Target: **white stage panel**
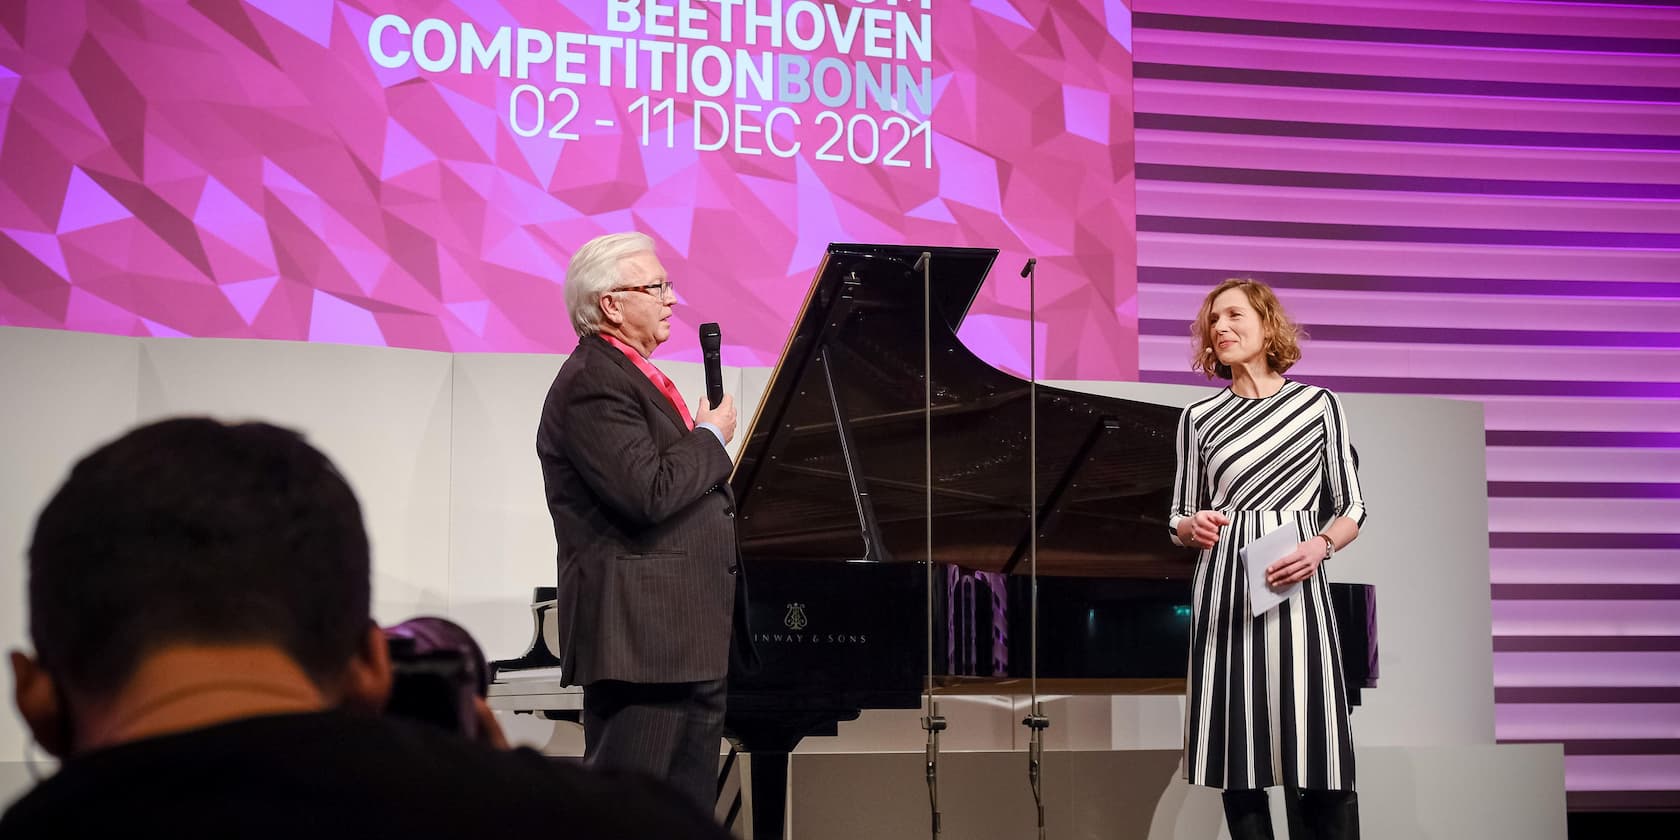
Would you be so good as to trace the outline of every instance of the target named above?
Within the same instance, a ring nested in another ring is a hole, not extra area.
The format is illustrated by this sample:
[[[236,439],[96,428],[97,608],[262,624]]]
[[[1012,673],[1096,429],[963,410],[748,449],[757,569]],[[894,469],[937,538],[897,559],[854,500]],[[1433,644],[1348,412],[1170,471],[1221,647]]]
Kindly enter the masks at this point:
[[[75,460],[125,431],[136,419],[136,378],[141,351],[133,338],[11,327],[0,329],[0,392],[6,409],[0,412],[0,464],[4,464],[4,479],[0,481],[0,606],[0,643],[5,649],[28,648],[25,605],[26,551],[36,518],[51,493],[65,480]],[[20,756],[24,742],[23,730],[13,714],[0,715],[0,756]]]
[[[143,339],[138,412],[142,419],[206,413],[224,420],[259,419],[299,430],[341,468],[361,502],[373,551],[375,616],[386,625],[420,614],[442,614],[448,607],[448,502],[450,475],[451,354],[364,346],[226,339]]]

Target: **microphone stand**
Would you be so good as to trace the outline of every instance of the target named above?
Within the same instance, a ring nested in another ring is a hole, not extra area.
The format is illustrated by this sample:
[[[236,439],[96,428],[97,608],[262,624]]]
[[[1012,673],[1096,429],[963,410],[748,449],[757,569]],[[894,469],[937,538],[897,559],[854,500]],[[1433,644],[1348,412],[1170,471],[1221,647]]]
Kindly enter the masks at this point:
[[[927,652],[927,664],[924,688],[924,697],[927,713],[920,721],[927,733],[925,769],[931,812],[931,836],[937,840],[942,831],[941,814],[938,801],[938,759],[940,734],[948,727],[946,720],[940,713],[933,693],[934,647],[933,607],[934,603],[933,522],[932,491],[933,479],[931,449],[932,444],[931,383],[931,252],[923,251],[911,271],[922,273],[924,300],[924,446],[926,553],[926,604],[925,609]]]
[[[1042,764],[1044,731],[1049,727],[1049,719],[1044,714],[1037,690],[1039,590],[1037,572],[1037,551],[1040,522],[1037,467],[1038,453],[1037,445],[1036,278],[1036,258],[1029,258],[1021,270],[1021,276],[1029,281],[1029,403],[1030,493],[1029,514],[1031,518],[1029,552],[1031,566],[1030,583],[1031,648],[1030,685],[1030,703],[1028,714],[1021,723],[1029,729],[1029,781],[1035,802],[1039,840],[1046,840],[1047,834],[1042,787]]]

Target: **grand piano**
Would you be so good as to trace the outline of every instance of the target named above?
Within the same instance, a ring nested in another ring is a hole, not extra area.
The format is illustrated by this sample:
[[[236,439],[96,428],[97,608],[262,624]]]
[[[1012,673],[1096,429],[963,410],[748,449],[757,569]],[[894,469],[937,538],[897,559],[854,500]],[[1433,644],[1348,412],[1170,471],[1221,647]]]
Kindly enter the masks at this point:
[[[932,694],[1046,695],[1180,693],[1184,688],[1194,554],[1169,543],[1167,526],[1178,408],[1032,384],[980,361],[956,335],[997,254],[995,250],[871,245],[830,245],[747,436],[732,480],[748,595],[748,622],[759,664],[731,668],[726,728],[752,759],[753,833],[760,839],[783,837],[788,753],[806,736],[831,735],[866,709],[915,709]],[[536,626],[529,652],[492,664],[491,707],[576,720],[579,691],[558,688],[553,587],[538,587],[532,609]],[[1367,585],[1331,584],[1350,701],[1377,684],[1375,592]]]
[[[1194,554],[1171,544],[1166,524],[1175,462],[1173,442],[1179,408],[1031,384],[981,361],[957,338],[958,329],[997,257],[996,250],[836,244],[823,259],[747,437],[731,480],[749,596],[749,626],[760,663],[756,670],[737,665],[730,674],[727,729],[752,759],[754,837],[783,837],[787,754],[806,736],[830,734],[866,709],[918,709],[926,692],[995,694],[1178,693],[1184,688]],[[1367,585],[1333,585],[1350,696],[1376,684],[1374,594]]]

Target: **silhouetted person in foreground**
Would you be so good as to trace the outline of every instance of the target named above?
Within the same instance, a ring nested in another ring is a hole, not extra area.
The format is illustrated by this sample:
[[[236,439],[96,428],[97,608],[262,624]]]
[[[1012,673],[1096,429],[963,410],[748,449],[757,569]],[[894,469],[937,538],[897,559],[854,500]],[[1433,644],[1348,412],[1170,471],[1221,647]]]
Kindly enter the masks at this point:
[[[330,461],[294,432],[264,424],[225,425],[208,419],[176,419],[138,428],[81,460],[40,515],[29,550],[28,608],[35,656],[12,652],[18,708],[40,746],[62,759],[61,767],[0,817],[0,837],[166,836],[419,838],[556,835],[574,838],[727,837],[705,814],[652,780],[604,775],[527,750],[503,751],[422,725],[378,717],[392,681],[385,636],[370,618],[369,550],[356,498]]]

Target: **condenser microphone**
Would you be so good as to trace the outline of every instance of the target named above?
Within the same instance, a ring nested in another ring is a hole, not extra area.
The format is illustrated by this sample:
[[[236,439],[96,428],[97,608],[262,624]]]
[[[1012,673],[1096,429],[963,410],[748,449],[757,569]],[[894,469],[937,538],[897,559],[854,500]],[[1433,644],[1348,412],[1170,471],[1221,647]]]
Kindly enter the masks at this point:
[[[699,328],[699,340],[703,354],[707,399],[710,407],[715,409],[721,403],[724,394],[721,367],[721,332],[718,324],[714,322],[703,323]]]
[[[1023,278],[1027,278],[1033,271],[1036,266],[1036,258],[1028,258],[1021,271],[1020,276]]]

